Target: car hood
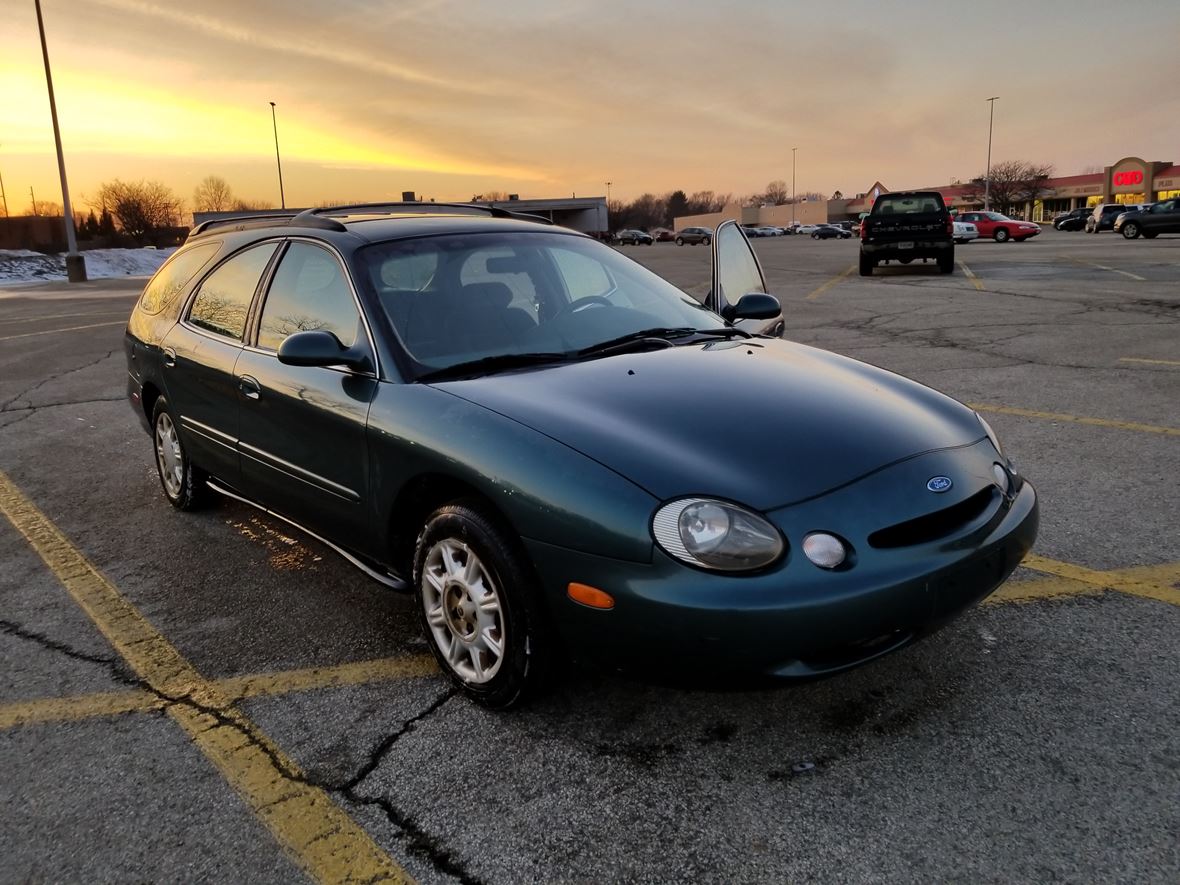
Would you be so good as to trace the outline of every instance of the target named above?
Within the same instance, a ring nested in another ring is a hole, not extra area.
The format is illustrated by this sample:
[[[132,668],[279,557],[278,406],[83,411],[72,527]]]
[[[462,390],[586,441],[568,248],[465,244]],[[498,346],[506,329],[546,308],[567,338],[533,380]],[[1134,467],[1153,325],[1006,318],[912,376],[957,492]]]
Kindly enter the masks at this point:
[[[908,379],[832,353],[776,339],[755,339],[688,345],[456,381],[438,382],[433,386],[524,424],[590,457],[662,499],[691,494],[713,495],[767,510],[813,497],[851,482],[885,466],[922,453],[974,443],[985,435],[972,410],[948,397]]]

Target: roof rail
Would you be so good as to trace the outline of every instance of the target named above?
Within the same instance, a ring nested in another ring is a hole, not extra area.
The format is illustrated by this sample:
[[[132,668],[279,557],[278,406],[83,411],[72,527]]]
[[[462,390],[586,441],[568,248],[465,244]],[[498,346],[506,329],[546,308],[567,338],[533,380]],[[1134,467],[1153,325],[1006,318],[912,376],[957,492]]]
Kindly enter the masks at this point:
[[[440,210],[467,210],[471,212],[485,213],[494,217],[519,219],[548,224],[554,224],[551,220],[542,216],[513,211],[493,204],[469,203],[446,203],[411,201],[393,201],[391,202],[351,204],[315,208],[302,211],[296,218],[304,222],[311,218],[337,213],[346,213],[360,210],[374,214],[390,214],[405,213],[428,214]]]
[[[187,237],[191,238],[203,234],[214,228],[231,227],[237,230],[244,230],[259,227],[277,226],[281,224],[320,228],[329,230],[342,231],[347,230],[344,226],[333,219],[317,217],[305,217],[307,212],[299,213],[292,211],[227,217],[202,221],[191,229]]]

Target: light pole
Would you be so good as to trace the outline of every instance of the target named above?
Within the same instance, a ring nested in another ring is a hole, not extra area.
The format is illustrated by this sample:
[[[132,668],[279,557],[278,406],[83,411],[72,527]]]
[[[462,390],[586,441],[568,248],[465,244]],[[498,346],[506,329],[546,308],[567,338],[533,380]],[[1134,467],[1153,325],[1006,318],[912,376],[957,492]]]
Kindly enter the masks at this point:
[[[989,103],[989,130],[987,160],[987,169],[985,179],[985,193],[984,210],[990,209],[990,168],[993,124],[994,116],[994,102],[1000,96],[994,96],[986,99]]]
[[[2,174],[0,174],[0,199],[3,203],[5,216],[6,218],[10,217],[6,197],[6,193],[4,188]]]
[[[606,181],[605,184],[607,191],[607,229],[610,230],[610,191],[612,183],[611,181]]]
[[[281,161],[279,151],[279,145],[277,133],[277,121],[275,108],[276,104],[273,100],[269,102],[272,109],[272,125],[274,130],[274,134],[276,154],[276,163],[280,188],[281,208],[285,210],[285,198],[283,186],[281,167]]]
[[[791,223],[793,227],[795,223],[795,212],[796,194],[795,190],[796,184],[796,155],[797,147],[792,147],[792,177],[791,200]]]
[[[35,4],[44,63],[59,169],[63,199],[64,218],[68,249],[66,257],[67,278],[71,282],[84,282],[87,278],[84,257],[78,253],[74,221],[70,200],[52,82],[50,65],[41,9],[39,0],[35,0]]]

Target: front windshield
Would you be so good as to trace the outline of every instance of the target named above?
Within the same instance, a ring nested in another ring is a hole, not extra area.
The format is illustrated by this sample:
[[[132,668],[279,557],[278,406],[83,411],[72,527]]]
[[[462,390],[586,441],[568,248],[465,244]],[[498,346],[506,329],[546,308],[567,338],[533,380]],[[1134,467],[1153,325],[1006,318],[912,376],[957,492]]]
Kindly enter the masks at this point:
[[[363,248],[359,253],[366,275],[400,340],[421,375],[488,358],[539,353],[572,356],[587,348],[652,328],[718,330],[727,324],[689,295],[613,249],[587,238],[548,232],[501,232],[464,234],[387,242]]]

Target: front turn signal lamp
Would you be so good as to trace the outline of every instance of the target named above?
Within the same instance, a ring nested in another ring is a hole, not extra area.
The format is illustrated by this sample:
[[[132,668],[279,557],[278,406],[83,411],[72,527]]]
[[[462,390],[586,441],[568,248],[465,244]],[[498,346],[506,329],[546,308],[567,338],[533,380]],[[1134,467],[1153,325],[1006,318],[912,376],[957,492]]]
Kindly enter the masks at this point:
[[[656,541],[664,551],[683,562],[706,569],[732,572],[756,570],[768,566],[780,558],[785,549],[785,543],[777,529],[759,514],[731,502],[702,498],[686,498],[667,503],[657,510],[652,522],[652,532]]]

